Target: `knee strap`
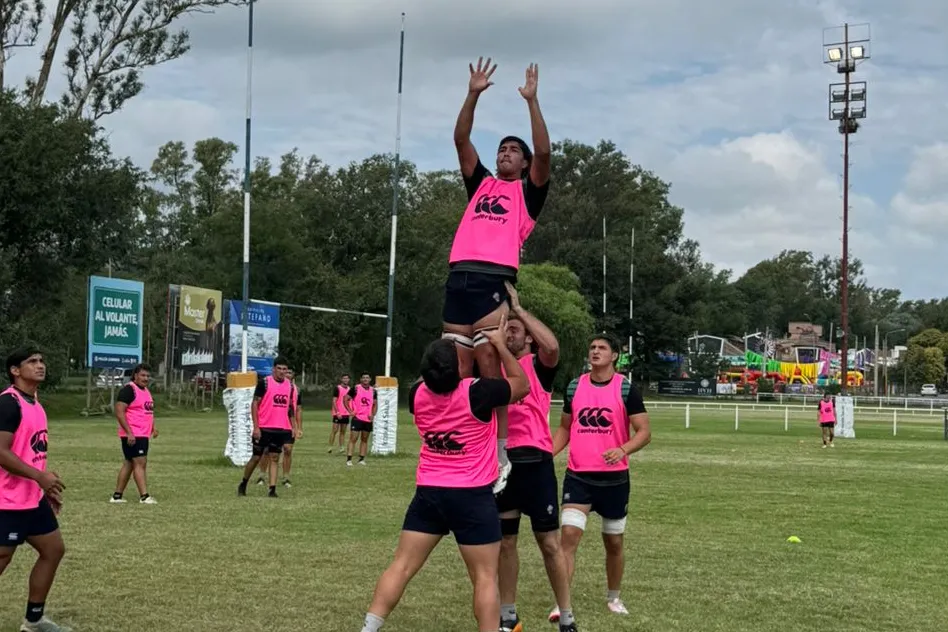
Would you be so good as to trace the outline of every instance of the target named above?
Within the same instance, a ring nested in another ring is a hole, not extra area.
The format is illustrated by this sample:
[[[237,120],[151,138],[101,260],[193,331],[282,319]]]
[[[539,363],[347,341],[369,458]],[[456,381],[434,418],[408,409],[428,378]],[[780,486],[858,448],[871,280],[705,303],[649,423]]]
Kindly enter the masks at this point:
[[[571,508],[567,508],[562,510],[561,521],[563,526],[569,526],[577,528],[584,532],[587,521],[587,515],[578,509]]]
[[[606,535],[623,535],[626,527],[627,517],[624,517],[620,519],[602,519],[602,533]]]
[[[473,340],[473,347],[475,348],[481,345],[485,344],[489,344],[489,340],[487,337],[486,333],[498,329],[498,326],[490,326],[475,330],[475,334]]]
[[[474,348],[474,341],[469,337],[457,333],[444,331],[442,334],[442,339],[446,339],[451,340],[458,346],[469,349]]]

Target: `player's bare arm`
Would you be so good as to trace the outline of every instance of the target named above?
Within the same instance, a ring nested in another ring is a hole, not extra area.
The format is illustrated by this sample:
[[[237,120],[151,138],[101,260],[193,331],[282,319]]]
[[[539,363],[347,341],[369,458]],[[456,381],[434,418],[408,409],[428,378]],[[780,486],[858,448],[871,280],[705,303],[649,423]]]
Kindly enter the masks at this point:
[[[538,348],[538,354],[540,361],[545,367],[552,368],[558,366],[559,356],[559,345],[556,336],[544,323],[534,316],[520,304],[519,295],[516,289],[510,282],[506,280],[505,285],[510,296],[511,312],[521,320],[527,333],[531,336]]]
[[[479,57],[476,69],[473,64],[469,64],[470,75],[468,92],[458,117],[454,133],[454,140],[459,159],[462,176],[466,178],[471,177],[479,160],[477,152],[471,141],[475,110],[480,94],[494,84],[490,79],[498,65],[491,66],[491,59],[489,58],[484,62],[483,57]]]
[[[651,435],[649,418],[647,412],[629,416],[629,423],[634,433],[627,442],[620,447],[606,452],[603,456],[607,463],[611,465],[620,461],[626,456],[630,455],[644,448],[650,443]]]
[[[547,127],[540,108],[537,96],[538,76],[538,64],[530,64],[525,73],[525,85],[518,89],[522,97],[526,100],[530,116],[534,156],[530,166],[530,181],[537,186],[544,186],[550,179],[552,147]]]
[[[530,391],[530,383],[517,359],[509,350],[506,343],[507,329],[507,321],[505,315],[501,320],[500,326],[486,334],[489,341],[496,349],[500,357],[501,363],[506,373],[506,377],[511,389],[510,403],[514,403],[526,397]]]
[[[116,418],[123,431],[127,434],[127,442],[130,446],[135,444],[135,438],[134,433],[127,421],[126,414],[128,405],[123,402],[116,402],[115,407],[115,412]]]
[[[569,443],[570,437],[570,430],[572,419],[572,413],[561,413],[560,425],[554,434],[553,441],[553,454],[555,458]]]

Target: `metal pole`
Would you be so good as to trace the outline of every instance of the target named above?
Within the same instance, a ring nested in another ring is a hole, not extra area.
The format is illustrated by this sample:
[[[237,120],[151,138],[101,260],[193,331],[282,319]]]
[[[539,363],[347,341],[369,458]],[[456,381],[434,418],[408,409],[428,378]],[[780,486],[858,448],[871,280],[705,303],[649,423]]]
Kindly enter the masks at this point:
[[[633,335],[634,325],[633,316],[634,300],[633,296],[634,280],[634,256],[635,234],[635,227],[632,228],[630,243],[630,261],[629,316],[629,336],[628,341],[629,367],[628,367],[630,379],[631,379],[631,362],[633,347]]]
[[[607,307],[607,291],[606,287],[607,267],[607,259],[606,255],[607,249],[606,242],[607,236],[606,221],[606,217],[603,215],[603,257],[602,261],[603,299],[602,309],[603,319],[605,319]]]
[[[874,354],[873,359],[873,385],[874,397],[879,397],[878,380],[879,374],[878,370],[879,356],[879,328],[878,323],[875,326]]]
[[[250,219],[251,197],[251,126],[252,92],[253,46],[253,22],[254,0],[248,2],[248,45],[245,138],[245,173],[243,187],[243,249],[242,292],[242,312],[241,316],[242,330],[241,372],[247,372],[248,354],[248,317],[249,295],[250,253]]]
[[[843,57],[846,65],[845,80],[846,100],[844,106],[844,121],[843,182],[843,220],[841,278],[841,327],[842,331],[841,358],[841,377],[840,394],[845,396],[848,386],[848,335],[849,331],[848,320],[848,209],[849,177],[849,117],[850,113],[849,104],[849,93],[851,72],[849,67],[850,55],[847,22],[844,26],[844,48]]]
[[[405,29],[405,13],[401,12],[401,24],[397,100],[396,138],[393,177],[393,200],[391,220],[390,254],[387,306],[385,365],[385,376],[391,376],[392,337],[393,319],[395,274],[398,206],[399,196],[399,178],[400,156],[402,99]]]

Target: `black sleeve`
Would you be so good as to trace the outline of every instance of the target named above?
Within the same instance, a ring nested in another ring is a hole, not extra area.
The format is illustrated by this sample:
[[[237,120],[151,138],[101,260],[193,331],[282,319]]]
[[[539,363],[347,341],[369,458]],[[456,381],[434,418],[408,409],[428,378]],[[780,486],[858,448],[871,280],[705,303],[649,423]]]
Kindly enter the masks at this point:
[[[491,174],[479,159],[471,176],[468,178],[462,176],[467,193],[468,201],[471,200],[485,178]]]
[[[541,386],[546,392],[551,393],[553,389],[553,384],[557,375],[559,366],[547,367],[540,359],[539,353],[534,358],[534,368]]]
[[[348,392],[348,396],[352,399],[355,399],[357,395],[357,391],[355,387],[351,387]]]
[[[297,388],[296,404],[297,408],[302,406],[302,402],[301,391]]]
[[[418,389],[423,382],[419,380],[419,381],[412,385],[409,392],[408,402],[408,406],[410,414],[414,415],[414,400]]]
[[[377,402],[378,400],[378,398],[377,389],[373,387],[372,392],[373,402]]]
[[[524,194],[526,208],[531,218],[536,222],[545,204],[549,189],[550,181],[539,187],[533,183],[529,175],[527,176]]]
[[[471,385],[469,393],[471,411],[476,418],[486,423],[491,421],[494,408],[501,407],[510,403],[511,389],[506,379],[500,378],[481,378]]]
[[[625,402],[627,413],[630,416],[645,413],[647,412],[642,396],[638,389],[634,385],[630,384],[629,390]]]
[[[14,433],[18,430],[22,417],[19,403],[13,394],[4,394],[0,396],[0,432],[5,432]]]
[[[578,379],[573,379],[567,387],[563,400],[562,413],[571,415],[572,411],[572,399],[578,384]]]
[[[122,387],[118,393],[116,397],[116,401],[124,403],[127,405],[131,405],[135,399],[135,391],[130,383]]]
[[[267,387],[267,379],[263,378],[259,380],[254,393],[254,398],[261,398],[265,395]]]

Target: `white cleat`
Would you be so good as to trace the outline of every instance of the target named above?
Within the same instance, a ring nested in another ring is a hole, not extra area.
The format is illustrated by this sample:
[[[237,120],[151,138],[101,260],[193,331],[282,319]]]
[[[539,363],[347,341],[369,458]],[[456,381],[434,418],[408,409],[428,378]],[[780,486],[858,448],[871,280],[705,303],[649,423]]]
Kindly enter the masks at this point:
[[[499,464],[499,475],[497,480],[494,484],[493,489],[494,496],[500,494],[506,487],[508,478],[512,468],[512,466],[509,461],[504,464]]]
[[[366,466],[366,462],[364,461],[359,461],[359,465],[362,466]]]
[[[352,465],[353,465],[351,461],[347,461],[346,463],[347,467],[352,467]]]
[[[127,503],[126,499],[122,498],[119,498],[111,497],[109,501],[112,504],[118,504]]]
[[[71,632],[71,629],[57,624],[44,616],[38,621],[34,623],[26,621],[23,622],[20,628],[20,632]]]
[[[560,619],[560,611],[557,605],[551,611],[548,616],[548,621],[551,623],[557,623]]]
[[[624,604],[620,599],[616,598],[607,602],[607,605],[610,611],[616,614],[624,615],[628,615],[629,612]]]
[[[140,504],[154,505],[158,504],[158,501],[153,498],[154,497],[148,496],[147,498],[141,499],[140,500]]]

